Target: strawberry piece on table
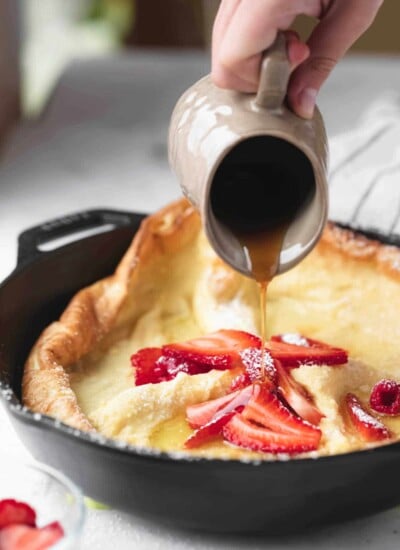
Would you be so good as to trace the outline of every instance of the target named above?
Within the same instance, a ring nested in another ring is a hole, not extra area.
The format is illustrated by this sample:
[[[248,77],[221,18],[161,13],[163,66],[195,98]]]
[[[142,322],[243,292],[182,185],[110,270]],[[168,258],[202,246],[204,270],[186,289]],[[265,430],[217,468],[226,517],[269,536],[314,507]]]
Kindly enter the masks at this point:
[[[372,442],[391,438],[391,434],[385,425],[367,411],[362,405],[358,398],[353,393],[347,393],[345,400],[345,408],[352,425],[363,439],[367,441]]]
[[[241,414],[236,414],[226,425],[223,429],[223,435],[226,440],[233,444],[255,451],[277,453],[282,452],[291,454],[314,450],[318,447],[321,436],[321,430],[298,417],[289,410],[270,387],[259,384],[255,384],[251,398]]]
[[[279,361],[275,361],[275,366],[278,377],[278,387],[285,400],[288,404],[300,417],[314,425],[318,425],[323,417],[324,416],[313,402],[304,387],[293,378],[290,372],[285,369]]]
[[[4,499],[0,501],[0,530],[10,525],[17,524],[21,524],[29,526],[36,526],[36,512],[28,504],[12,499]]]
[[[224,370],[232,368],[238,362],[240,352],[249,347],[260,347],[260,338],[244,331],[232,330],[219,330],[219,331],[194,339],[188,341],[169,344],[162,347],[163,353],[168,356],[173,356],[183,360],[187,360],[208,365],[212,368]]]
[[[266,343],[266,347],[274,358],[280,361],[286,367],[298,367],[304,364],[312,364],[341,365],[346,363],[348,359],[348,355],[346,351],[340,348],[333,347],[327,344],[296,334],[284,334],[272,336],[270,341]]]
[[[10,525],[0,531],[0,550],[45,550],[49,549],[65,535],[61,526],[57,521],[53,523],[41,528],[32,527],[27,525]]]
[[[400,384],[393,380],[387,379],[381,379],[372,389],[370,397],[370,404],[373,410],[379,413],[387,415],[400,415]]]
[[[188,406],[186,410],[186,417],[189,424],[192,428],[199,428],[208,423],[219,413],[223,411],[228,412],[246,404],[250,398],[253,389],[251,385],[245,388],[216,399],[211,400],[193,405]]]

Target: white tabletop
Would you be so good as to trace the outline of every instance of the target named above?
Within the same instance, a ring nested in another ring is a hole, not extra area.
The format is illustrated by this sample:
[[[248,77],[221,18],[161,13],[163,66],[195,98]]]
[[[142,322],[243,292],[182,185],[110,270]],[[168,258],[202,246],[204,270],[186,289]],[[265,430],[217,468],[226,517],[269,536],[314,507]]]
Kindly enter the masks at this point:
[[[21,230],[48,219],[85,209],[102,207],[152,211],[181,194],[167,166],[166,151],[166,133],[171,110],[180,93],[195,80],[207,72],[208,57],[200,53],[170,54],[152,52],[74,63],[63,76],[43,117],[35,123],[25,123],[18,128],[6,148],[0,171],[1,198],[0,205],[0,278],[4,278],[14,266],[16,254],[16,237]],[[278,539],[220,536],[175,531],[114,511],[89,511],[82,548],[86,550],[131,549],[151,550],[188,549],[308,549],[312,544],[322,549],[397,549],[399,545],[400,508],[370,518],[324,529],[317,533]],[[353,127],[362,112],[370,102],[386,93],[400,90],[400,60],[395,58],[352,57],[342,62],[328,82],[320,96],[319,103],[325,118],[329,137]],[[21,456],[28,454],[17,438],[4,412],[0,408],[0,437],[2,447]]]

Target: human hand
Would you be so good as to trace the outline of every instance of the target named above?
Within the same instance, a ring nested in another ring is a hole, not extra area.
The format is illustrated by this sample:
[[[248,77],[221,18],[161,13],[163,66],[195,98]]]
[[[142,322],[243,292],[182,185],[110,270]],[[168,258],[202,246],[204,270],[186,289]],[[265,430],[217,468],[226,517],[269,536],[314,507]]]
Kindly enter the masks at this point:
[[[257,91],[262,54],[273,42],[279,30],[287,30],[298,15],[303,14],[316,17],[320,20],[305,45],[294,31],[287,31],[287,51],[293,70],[288,89],[288,100],[293,111],[303,118],[311,118],[313,112],[318,91],[338,61],[363,32],[370,26],[384,0],[222,0],[214,25],[212,45],[212,76],[214,83],[218,86],[249,93]]]

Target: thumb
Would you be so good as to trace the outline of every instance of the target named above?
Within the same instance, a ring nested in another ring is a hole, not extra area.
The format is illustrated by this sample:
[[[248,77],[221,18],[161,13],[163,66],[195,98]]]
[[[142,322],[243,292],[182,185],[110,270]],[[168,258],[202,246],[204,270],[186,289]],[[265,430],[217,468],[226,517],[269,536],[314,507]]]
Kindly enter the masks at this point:
[[[344,0],[336,0],[315,28],[307,42],[310,49],[310,54],[306,61],[297,68],[292,75],[288,92],[289,103],[294,111],[303,118],[312,118],[318,92],[338,61],[371,24],[383,0]]]

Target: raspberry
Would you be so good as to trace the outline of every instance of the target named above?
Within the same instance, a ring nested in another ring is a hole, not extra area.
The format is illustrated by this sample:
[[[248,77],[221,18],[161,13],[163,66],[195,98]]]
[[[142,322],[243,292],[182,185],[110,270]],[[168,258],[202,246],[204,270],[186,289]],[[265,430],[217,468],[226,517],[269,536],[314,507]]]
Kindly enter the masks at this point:
[[[396,415],[400,414],[400,384],[393,380],[386,379],[382,379],[372,389],[370,397],[370,405],[372,409],[379,413],[389,415]]]

